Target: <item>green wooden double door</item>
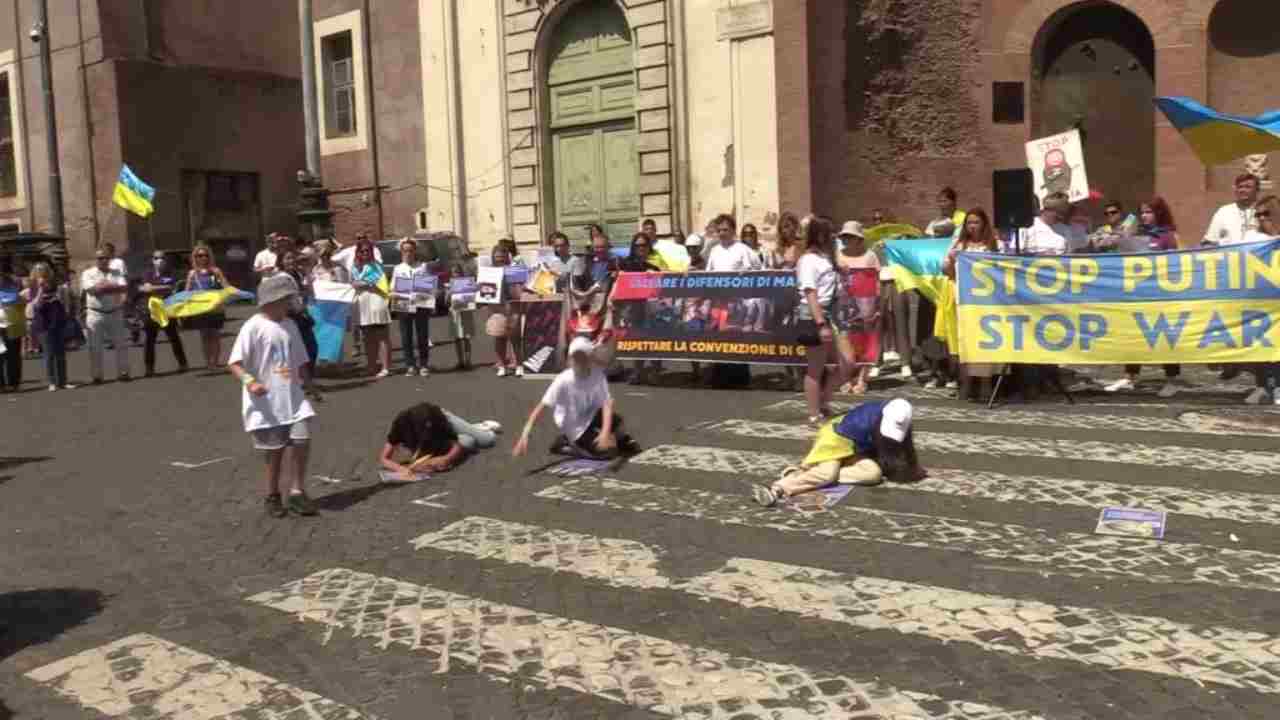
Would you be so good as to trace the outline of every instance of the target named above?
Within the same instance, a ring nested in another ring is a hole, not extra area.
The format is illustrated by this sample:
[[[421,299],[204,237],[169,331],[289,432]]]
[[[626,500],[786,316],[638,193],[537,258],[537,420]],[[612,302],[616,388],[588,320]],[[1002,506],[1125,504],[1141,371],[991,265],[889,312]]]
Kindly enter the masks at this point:
[[[588,224],[601,224],[615,245],[627,243],[637,227],[640,211],[635,119],[635,85],[631,34],[625,18],[612,0],[593,0],[576,5],[557,27],[547,76],[551,135],[550,181],[556,227],[567,233],[576,244],[586,240]]]

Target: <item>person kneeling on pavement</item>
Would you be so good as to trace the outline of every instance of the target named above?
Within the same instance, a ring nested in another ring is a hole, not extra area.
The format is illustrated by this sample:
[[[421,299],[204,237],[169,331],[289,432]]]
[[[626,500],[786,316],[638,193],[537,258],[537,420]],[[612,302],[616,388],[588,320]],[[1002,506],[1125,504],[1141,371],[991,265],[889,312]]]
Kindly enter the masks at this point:
[[[913,408],[907,400],[897,399],[864,403],[822,426],[808,455],[799,467],[786,467],[779,480],[768,486],[756,486],[753,491],[754,500],[763,506],[769,507],[796,495],[836,484],[871,486],[880,484],[886,479],[897,482],[914,482],[927,478],[927,472],[919,464],[913,441],[912,428]]]
[[[513,456],[521,456],[527,452],[529,435],[543,412],[552,408],[555,422],[561,433],[552,445],[551,453],[588,458],[603,459],[638,453],[638,447],[633,439],[623,431],[623,418],[616,413],[605,375],[593,358],[596,347],[588,338],[578,337],[572,341],[569,348],[570,368],[560,373],[551,383],[539,404],[534,407],[520,437],[513,448]]]
[[[392,422],[379,460],[382,467],[398,475],[405,480],[413,480],[417,474],[448,471],[461,463],[467,454],[496,445],[496,434],[501,432],[501,425],[496,421],[488,420],[472,424],[432,403],[422,402],[399,413]],[[408,464],[397,462],[395,458],[398,447],[412,454]]]

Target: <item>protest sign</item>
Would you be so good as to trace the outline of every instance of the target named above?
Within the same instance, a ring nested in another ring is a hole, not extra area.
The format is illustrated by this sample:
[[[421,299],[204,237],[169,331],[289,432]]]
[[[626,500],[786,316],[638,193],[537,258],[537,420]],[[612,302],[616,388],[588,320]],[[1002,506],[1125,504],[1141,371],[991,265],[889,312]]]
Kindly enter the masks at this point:
[[[962,253],[958,260],[960,354],[963,362],[990,363],[1095,364],[1155,363],[1262,363],[1280,360],[1280,239],[1211,249],[1137,254],[1024,257]]]
[[[522,333],[523,353],[527,359],[523,363],[526,370],[534,374],[555,374],[564,369],[562,339],[564,335],[564,299],[559,297],[526,300],[522,304],[524,321]]]
[[[1152,539],[1163,539],[1166,523],[1166,512],[1132,508],[1110,507],[1102,510],[1095,530],[1095,534],[1119,535]]]
[[[1066,132],[1032,141],[1026,144],[1027,161],[1034,178],[1036,195],[1042,202],[1047,195],[1060,192],[1066,194],[1072,203],[1089,197],[1089,186],[1086,172],[1082,141],[1078,129]]]
[[[476,303],[481,304],[500,304],[505,302],[504,293],[504,272],[502,267],[482,267],[478,269]]]
[[[470,310],[475,308],[478,289],[477,279],[468,277],[451,278],[449,288],[451,308],[455,310]]]
[[[438,281],[435,275],[424,268],[414,273],[412,280],[412,305],[414,309],[435,309],[435,304]]]
[[[795,312],[798,301],[794,272],[784,271],[688,273],[622,273],[615,284],[614,299],[617,306],[614,331],[618,358],[793,365],[805,365],[805,348],[797,343]]]

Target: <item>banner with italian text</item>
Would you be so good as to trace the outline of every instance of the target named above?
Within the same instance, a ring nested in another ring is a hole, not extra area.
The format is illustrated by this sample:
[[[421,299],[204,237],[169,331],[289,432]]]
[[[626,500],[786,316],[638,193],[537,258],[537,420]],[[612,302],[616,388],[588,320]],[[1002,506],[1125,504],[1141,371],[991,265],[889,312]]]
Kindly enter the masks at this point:
[[[623,273],[617,277],[613,295],[617,358],[787,365],[805,365],[805,347],[798,344],[795,312],[799,299],[794,271],[752,271],[740,272],[664,273]]]
[[[1105,364],[1134,363],[1251,363],[1280,361],[1280,239],[1261,242],[1196,250],[1138,254],[1020,257],[962,252],[957,265],[961,361],[981,363]]]

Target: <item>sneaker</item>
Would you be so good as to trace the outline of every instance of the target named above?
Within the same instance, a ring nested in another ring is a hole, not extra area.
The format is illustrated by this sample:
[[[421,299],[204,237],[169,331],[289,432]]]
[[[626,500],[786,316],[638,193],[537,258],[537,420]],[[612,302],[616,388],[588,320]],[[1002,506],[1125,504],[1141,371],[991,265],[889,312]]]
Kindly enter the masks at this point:
[[[894,351],[885,351],[883,354],[883,360],[885,363],[900,362],[901,358],[900,354]]]
[[[120,382],[131,382],[132,378],[129,372],[119,373],[118,380]]]
[[[288,510],[301,516],[314,516],[318,514],[315,506],[312,500],[304,493],[290,493],[288,500]]]
[[[55,392],[59,389],[57,385],[51,384],[48,387],[48,391],[51,392]]]
[[[391,376],[388,370],[384,368],[384,369],[377,373],[374,377],[376,379],[381,379]]]
[[[1248,396],[1247,396],[1244,402],[1249,405],[1258,405],[1263,403],[1269,398],[1270,394],[1265,388],[1257,388]]]
[[[618,449],[620,454],[626,457],[632,457],[639,454],[642,450],[636,441],[630,435],[623,435],[618,442]]]
[[[550,453],[554,455],[560,455],[571,454],[571,445],[565,436],[562,434],[556,437],[553,441],[550,448]]]
[[[909,365],[904,365],[901,369],[900,374],[903,379],[909,379],[913,377],[913,371]]]
[[[506,366],[500,366],[497,368],[496,375],[498,377],[506,377],[508,372]]]
[[[959,386],[957,381],[951,380],[945,384],[945,388],[955,390],[953,389],[958,389]]]
[[[418,374],[418,368],[414,367],[408,367],[405,373],[405,377],[416,377]]]
[[[64,383],[61,387],[61,389],[66,390],[71,390],[76,389],[77,385],[69,383]]]
[[[815,415],[813,416],[809,416],[808,420],[808,424],[813,427],[819,427],[825,422],[826,418],[821,415]]]
[[[278,519],[286,517],[287,513],[281,498],[280,494],[269,494],[264,501],[264,505],[266,512],[270,517]]]
[[[754,501],[763,507],[772,507],[777,504],[779,498],[778,494],[773,488],[762,485],[758,485],[753,488],[752,492]]]
[[[1135,389],[1135,384],[1132,379],[1126,377],[1104,386],[1103,390],[1108,393],[1112,393],[1120,391],[1131,391]]]
[[[431,374],[429,368],[425,367],[420,368],[419,373],[419,377],[427,377]]]
[[[878,366],[873,366],[869,372],[868,377],[871,379],[875,379],[880,377],[881,372],[881,368]]]
[[[923,386],[926,389],[936,389],[940,387],[939,381],[935,377],[926,382]]]
[[[523,378],[524,374],[524,370],[523,366],[515,366],[514,373],[515,377],[519,378]]]
[[[1280,406],[1280,392],[1276,392],[1274,395],[1273,405]]]
[[[1179,387],[1172,381],[1167,381],[1157,393],[1158,397],[1163,398],[1173,398],[1179,391]]]
[[[494,420],[487,420],[476,423],[476,426],[496,434],[500,434],[503,432],[503,428],[501,424]]]

